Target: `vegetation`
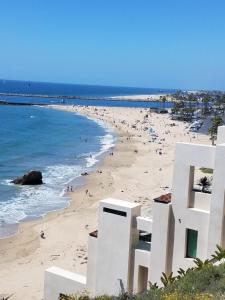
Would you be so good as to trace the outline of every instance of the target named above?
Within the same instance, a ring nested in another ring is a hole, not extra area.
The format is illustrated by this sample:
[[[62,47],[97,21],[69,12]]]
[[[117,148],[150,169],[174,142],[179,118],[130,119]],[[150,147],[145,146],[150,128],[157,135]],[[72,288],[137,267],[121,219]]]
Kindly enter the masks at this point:
[[[61,296],[58,300],[212,300],[225,300],[225,262],[218,265],[213,265],[214,263],[225,259],[225,249],[217,245],[217,249],[213,255],[211,260],[207,260],[203,261],[198,258],[194,259],[195,267],[187,269],[188,270],[178,269],[178,276],[173,276],[173,273],[167,275],[163,272],[161,279],[163,287],[159,288],[157,284],[149,283],[149,289],[145,292],[135,295],[131,295],[124,293],[117,297],[103,296],[92,298],[86,295],[76,296]]]
[[[194,112],[196,109],[191,103],[191,101],[189,106],[186,105],[184,101],[178,101],[180,102],[175,102],[174,105],[171,110],[172,114],[177,115],[177,119],[187,121],[191,121],[193,117],[194,113]]]
[[[210,112],[210,110],[209,105],[210,101],[209,97],[205,96],[202,100],[203,105],[202,110],[202,114],[205,115],[209,114]]]
[[[211,187],[211,182],[209,178],[207,176],[203,176],[205,177],[200,178],[198,185],[200,185],[202,188],[202,192],[205,192],[210,185]]]
[[[211,174],[213,174],[213,169],[209,168],[205,168],[203,167],[199,169],[204,173]]]
[[[217,131],[219,126],[223,125],[223,121],[221,117],[219,116],[214,116],[212,119],[212,124],[210,128],[209,127],[209,132],[211,136],[212,144],[213,146],[214,144],[215,139],[216,141],[217,135]]]

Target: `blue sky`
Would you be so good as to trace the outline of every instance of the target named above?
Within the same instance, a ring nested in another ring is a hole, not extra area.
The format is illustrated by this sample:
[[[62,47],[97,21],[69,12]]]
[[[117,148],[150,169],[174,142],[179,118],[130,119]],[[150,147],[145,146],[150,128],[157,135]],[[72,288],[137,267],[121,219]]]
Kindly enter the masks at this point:
[[[35,0],[0,0],[0,78],[22,80],[73,83],[169,88],[210,89],[225,89],[225,0]]]

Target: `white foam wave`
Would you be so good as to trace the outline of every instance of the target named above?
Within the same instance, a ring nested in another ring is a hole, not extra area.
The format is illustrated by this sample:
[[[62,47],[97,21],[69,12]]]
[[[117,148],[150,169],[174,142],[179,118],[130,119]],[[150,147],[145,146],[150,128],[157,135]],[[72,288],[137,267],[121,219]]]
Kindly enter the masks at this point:
[[[115,136],[112,127],[109,123],[105,123],[104,121],[89,117],[90,116],[86,116],[86,118],[95,122],[101,127],[104,128],[104,129],[106,133],[103,137],[100,137],[101,141],[100,139],[101,148],[99,152],[97,153],[90,153],[88,157],[86,158],[87,164],[85,165],[89,168],[94,166],[99,160],[101,155],[107,152],[115,146],[116,137]],[[83,116],[82,114],[76,113],[77,114]]]
[[[42,216],[48,212],[53,210],[62,208],[68,206],[69,202],[69,197],[62,197],[61,191],[64,189],[68,181],[75,177],[79,176],[82,170],[81,166],[75,166],[59,165],[57,166],[51,166],[47,167],[43,172],[44,184],[40,186],[20,186],[17,195],[8,201],[6,202],[0,202],[0,222],[11,224],[18,222],[26,218],[31,216],[36,217]],[[5,180],[3,183],[8,184],[9,180]]]
[[[93,121],[97,122],[99,126],[103,127],[106,133],[104,136],[100,136],[99,139],[101,147],[99,152],[83,154],[80,156],[86,160],[86,166],[76,165],[63,165],[47,166],[43,171],[44,184],[39,186],[22,186],[18,187],[18,192],[15,197],[6,202],[0,202],[0,224],[14,224],[26,219],[40,217],[51,211],[63,208],[68,206],[70,199],[64,196],[66,187],[74,179],[80,176],[82,172],[92,169],[95,164],[100,160],[101,155],[108,151],[115,146],[115,137],[111,127],[103,122],[90,118]],[[1,184],[8,185],[12,185],[9,179],[1,181]]]
[[[13,185],[13,184],[10,179],[4,179],[0,181],[0,184],[9,186],[12,185]]]
[[[94,166],[100,159],[101,155],[102,155],[107,152],[115,146],[115,138],[112,133],[107,133],[105,136],[101,137],[100,144],[101,144],[101,148],[99,152],[91,154],[86,158],[87,164],[85,165],[89,168]]]

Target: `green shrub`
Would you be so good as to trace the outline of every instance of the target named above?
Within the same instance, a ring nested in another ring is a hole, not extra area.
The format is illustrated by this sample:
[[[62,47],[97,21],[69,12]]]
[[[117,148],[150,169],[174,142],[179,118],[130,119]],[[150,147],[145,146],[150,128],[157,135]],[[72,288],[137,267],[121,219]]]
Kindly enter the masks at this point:
[[[204,173],[211,174],[213,174],[213,169],[209,168],[205,168],[203,167],[199,169]]]
[[[225,300],[225,262],[217,266],[213,265],[210,260],[202,261],[198,259],[196,262],[196,267],[185,271],[180,269],[177,277],[173,277],[171,273],[167,277],[165,273],[162,277],[164,283],[164,287],[160,288],[155,284],[150,284],[150,288],[145,292],[134,295],[130,295],[126,293],[116,297],[104,296],[92,298],[86,295],[75,296],[61,296],[58,300],[212,300]],[[223,252],[222,247],[221,249],[219,259]],[[219,253],[219,247],[217,252]]]

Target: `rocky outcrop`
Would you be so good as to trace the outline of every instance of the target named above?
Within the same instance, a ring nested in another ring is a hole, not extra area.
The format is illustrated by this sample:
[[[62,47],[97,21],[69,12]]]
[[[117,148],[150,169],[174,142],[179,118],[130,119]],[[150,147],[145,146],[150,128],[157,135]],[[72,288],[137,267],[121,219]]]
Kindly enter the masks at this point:
[[[39,171],[30,171],[30,172],[26,174],[11,181],[11,182],[15,184],[26,185],[38,185],[43,184],[42,177],[42,173]]]

